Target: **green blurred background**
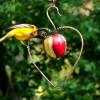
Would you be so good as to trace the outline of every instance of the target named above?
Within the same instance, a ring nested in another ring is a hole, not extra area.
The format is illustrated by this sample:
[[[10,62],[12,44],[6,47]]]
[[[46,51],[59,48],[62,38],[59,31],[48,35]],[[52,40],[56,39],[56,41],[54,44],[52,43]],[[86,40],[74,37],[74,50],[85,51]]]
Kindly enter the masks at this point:
[[[44,41],[35,39],[30,42],[32,56],[34,61],[50,80],[56,84],[65,85],[61,88],[55,88],[48,84],[48,83],[41,75],[31,63],[30,59],[29,59],[26,47],[22,45],[19,41],[14,38],[8,39],[1,43],[0,44],[0,100],[100,100],[100,1],[98,0],[58,0],[57,5],[62,15],[61,17],[59,16],[52,10],[50,14],[55,23],[57,27],[65,25],[69,25],[74,27],[80,30],[83,36],[84,40],[84,50],[81,58],[73,74],[71,80],[64,84],[64,78],[68,73],[68,68],[69,70],[73,67],[71,66],[75,61],[80,49],[80,38],[75,32],[71,30],[67,30],[59,31],[59,33],[65,36],[68,44],[67,53],[63,58],[55,60],[56,59],[50,59],[45,53],[43,49],[42,42]],[[52,4],[46,0],[0,0],[0,37],[4,36],[7,32],[7,28],[15,24],[27,23],[36,25],[38,27],[48,27],[51,29],[53,28],[46,16],[46,9]]]

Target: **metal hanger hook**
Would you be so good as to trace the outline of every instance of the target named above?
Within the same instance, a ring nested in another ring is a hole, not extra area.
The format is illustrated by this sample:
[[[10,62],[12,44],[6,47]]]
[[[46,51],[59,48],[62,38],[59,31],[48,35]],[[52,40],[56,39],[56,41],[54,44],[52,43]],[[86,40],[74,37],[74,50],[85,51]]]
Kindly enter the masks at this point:
[[[57,6],[53,5],[48,8],[47,9],[46,14],[48,19],[52,25],[55,31],[57,28],[56,27],[49,14],[49,10],[53,8],[56,9],[58,15],[61,16],[61,15]]]
[[[66,29],[70,29],[74,31],[76,31],[76,33],[80,36],[81,42],[81,47],[78,57],[73,66],[76,67],[81,57],[83,51],[84,43],[83,37],[81,32],[77,29],[73,27],[69,26],[62,26],[58,28],[57,29],[57,30]]]

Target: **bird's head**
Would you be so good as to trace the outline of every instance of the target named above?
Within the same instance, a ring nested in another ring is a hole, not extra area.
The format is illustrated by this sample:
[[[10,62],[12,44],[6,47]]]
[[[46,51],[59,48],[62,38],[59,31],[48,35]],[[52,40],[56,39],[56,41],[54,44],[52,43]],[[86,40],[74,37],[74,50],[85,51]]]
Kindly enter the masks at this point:
[[[32,33],[33,37],[37,38],[44,39],[48,36],[47,35],[46,31],[42,30],[40,30],[34,27],[34,32]]]

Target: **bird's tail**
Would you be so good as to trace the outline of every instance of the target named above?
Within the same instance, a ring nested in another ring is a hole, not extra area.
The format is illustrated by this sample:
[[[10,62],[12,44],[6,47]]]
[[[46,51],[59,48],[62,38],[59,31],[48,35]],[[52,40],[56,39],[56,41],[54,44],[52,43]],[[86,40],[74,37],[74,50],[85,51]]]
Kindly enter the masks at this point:
[[[11,36],[11,32],[8,33],[4,36],[1,38],[0,37],[0,42],[4,42],[3,41]]]

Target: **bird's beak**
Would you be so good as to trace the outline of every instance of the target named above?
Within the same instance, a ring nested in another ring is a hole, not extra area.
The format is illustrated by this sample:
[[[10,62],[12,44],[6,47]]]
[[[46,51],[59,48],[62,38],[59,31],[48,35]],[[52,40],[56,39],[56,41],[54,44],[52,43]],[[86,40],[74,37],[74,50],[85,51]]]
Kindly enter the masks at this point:
[[[38,34],[37,29],[35,32],[31,33],[33,38],[37,38],[38,36]]]
[[[36,30],[33,34],[32,32],[32,37],[35,38],[45,39],[46,37],[46,33],[45,35],[44,31]]]
[[[34,37],[37,37],[38,36],[38,32],[36,30],[34,33]]]
[[[37,33],[37,38],[44,39],[47,37],[46,32],[42,30],[38,30]]]

